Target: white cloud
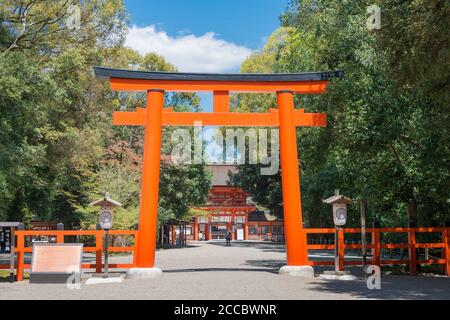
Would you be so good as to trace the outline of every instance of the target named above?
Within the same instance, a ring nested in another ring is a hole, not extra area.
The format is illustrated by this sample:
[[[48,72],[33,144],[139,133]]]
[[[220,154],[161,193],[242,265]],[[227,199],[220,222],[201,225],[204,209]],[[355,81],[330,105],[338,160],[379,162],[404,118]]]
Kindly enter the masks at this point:
[[[239,70],[240,64],[253,52],[249,48],[243,47],[227,41],[217,38],[215,33],[209,32],[201,36],[196,36],[191,34],[174,37],[169,36],[164,30],[158,30],[153,24],[152,26],[140,27],[134,26],[129,29],[125,45],[135,50],[144,55],[151,52],[154,52],[162,56],[169,62],[173,64],[182,72],[194,72],[217,73],[235,72]]]

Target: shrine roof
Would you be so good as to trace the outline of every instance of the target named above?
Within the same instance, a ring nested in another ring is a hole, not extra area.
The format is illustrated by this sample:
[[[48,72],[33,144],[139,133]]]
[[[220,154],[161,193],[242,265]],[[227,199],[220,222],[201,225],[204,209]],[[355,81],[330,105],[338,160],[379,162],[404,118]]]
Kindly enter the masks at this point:
[[[335,195],[325,200],[323,200],[323,203],[330,204],[337,203],[341,203],[352,204],[353,202],[351,199],[342,195]]]
[[[282,219],[280,219],[276,216],[269,213],[270,212],[260,211],[256,210],[256,211],[249,212],[248,217],[248,221],[251,222],[265,222],[278,221],[282,221]]]
[[[235,175],[238,171],[237,167],[233,165],[208,165],[207,167],[212,174],[211,181],[211,186],[228,186],[230,182],[229,172],[230,173]]]
[[[0,222],[0,227],[18,227],[20,224],[20,222]]]
[[[264,74],[260,73],[242,74],[223,74],[201,73],[160,72],[133,70],[118,69],[99,67],[94,67],[94,71],[97,78],[102,79],[109,79],[113,78],[120,79],[151,80],[187,81],[208,81],[253,82],[288,82],[325,81],[334,78],[339,78],[343,76],[343,71],[312,72],[290,73],[284,73]]]

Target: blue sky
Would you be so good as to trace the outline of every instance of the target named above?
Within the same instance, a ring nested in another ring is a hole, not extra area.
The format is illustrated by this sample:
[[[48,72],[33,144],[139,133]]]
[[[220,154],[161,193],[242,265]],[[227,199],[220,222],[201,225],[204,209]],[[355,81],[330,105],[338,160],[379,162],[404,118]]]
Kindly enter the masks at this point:
[[[169,62],[175,65],[180,72],[231,73],[237,73],[242,62],[253,52],[263,46],[266,38],[280,26],[280,16],[286,8],[289,0],[125,0],[125,5],[130,18],[130,26],[125,45],[138,51],[144,55],[151,52],[155,52],[161,55]],[[211,111],[212,107],[212,96],[207,93],[200,93],[201,105],[204,110]]]
[[[181,33],[191,33],[199,36],[212,31],[225,41],[232,42],[255,50],[262,46],[264,38],[271,34],[279,25],[279,17],[288,4],[288,0],[124,0],[127,10],[131,17],[131,23],[139,26],[158,25],[170,35],[175,36]]]

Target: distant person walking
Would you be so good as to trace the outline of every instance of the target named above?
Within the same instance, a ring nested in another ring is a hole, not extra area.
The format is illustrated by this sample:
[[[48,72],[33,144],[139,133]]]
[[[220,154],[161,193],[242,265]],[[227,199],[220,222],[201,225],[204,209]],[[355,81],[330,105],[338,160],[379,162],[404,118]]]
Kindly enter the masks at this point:
[[[231,246],[231,234],[229,231],[226,235],[225,240],[226,238],[226,246]]]

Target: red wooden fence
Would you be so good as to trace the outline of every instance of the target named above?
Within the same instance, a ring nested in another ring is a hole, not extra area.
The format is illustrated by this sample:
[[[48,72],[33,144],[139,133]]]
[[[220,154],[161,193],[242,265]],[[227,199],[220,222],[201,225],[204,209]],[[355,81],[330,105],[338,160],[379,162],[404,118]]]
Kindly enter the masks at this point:
[[[32,253],[32,247],[25,247],[25,238],[35,236],[56,236],[56,243],[64,243],[64,236],[95,236],[95,247],[84,247],[83,250],[86,253],[95,253],[95,263],[89,264],[82,264],[82,268],[89,269],[96,269],[96,272],[101,272],[103,267],[102,259],[103,247],[103,242],[104,230],[95,230],[81,231],[77,230],[69,231],[39,231],[19,230],[15,232],[17,237],[16,246],[17,260],[16,265],[17,275],[16,277],[17,281],[23,280],[24,270],[31,268],[30,264],[25,264],[24,257],[24,253]],[[110,236],[122,235],[135,236],[135,241],[134,245],[136,245],[136,236],[138,231],[132,230],[111,230],[109,232]],[[109,247],[109,252],[134,252],[134,246],[132,247]],[[109,268],[133,268],[135,265],[135,260],[133,256],[133,262],[130,264],[109,264]],[[9,269],[9,264],[7,265],[0,265],[0,269]]]
[[[367,245],[367,249],[373,249],[373,254],[372,259],[368,259],[366,263],[378,266],[400,264],[409,265],[410,274],[415,276],[417,264],[434,264],[443,265],[447,275],[450,275],[450,228],[366,228],[366,234],[372,233],[372,243]],[[361,234],[361,228],[345,228],[339,231],[338,244],[338,251],[340,263],[340,269],[343,270],[345,265],[362,265],[362,260],[345,261],[344,257],[345,249],[362,249],[362,244],[345,244],[345,234]],[[416,254],[416,249],[425,248],[442,249],[442,254],[441,258],[437,259],[419,260]],[[408,237],[408,243],[381,243],[380,236],[383,233],[407,233]],[[381,254],[381,249],[408,249],[408,259],[382,259]],[[439,233],[442,241],[433,243],[418,243],[415,236],[419,233]],[[316,244],[308,244],[308,250],[335,250],[335,244],[318,245]],[[330,228],[324,229],[306,229],[306,234],[334,234],[336,229]],[[310,261],[310,265],[334,265],[334,260],[326,261]]]
[[[385,265],[401,264],[409,265],[410,274],[415,276],[417,264],[434,264],[443,265],[446,274],[450,276],[450,228],[367,228],[366,233],[372,233],[372,243],[367,245],[367,249],[373,249],[373,255],[372,259],[367,259],[367,263],[380,266]],[[103,267],[102,258],[104,230],[78,231],[38,231],[18,230],[16,233],[17,238],[16,245],[17,259],[16,268],[18,281],[23,280],[24,270],[30,268],[30,264],[25,264],[24,257],[24,253],[32,253],[32,247],[25,247],[25,238],[35,236],[56,236],[56,243],[64,243],[64,236],[95,236],[95,247],[84,247],[84,252],[89,253],[95,253],[95,263],[86,264],[82,264],[82,268],[87,269],[96,269],[96,272],[101,272]],[[362,249],[362,244],[345,244],[345,234],[360,234],[362,229],[356,228],[346,228],[339,231],[338,253],[340,258],[340,269],[344,270],[345,265],[363,265],[361,260],[345,261],[345,249]],[[134,236],[134,246],[128,247],[109,247],[109,252],[135,252],[137,230],[110,230],[110,236],[120,235],[125,236]],[[383,233],[408,233],[408,243],[380,243],[380,235]],[[442,249],[442,256],[438,259],[418,260],[416,254],[416,249],[427,248]],[[381,254],[381,249],[408,249],[408,259],[382,259]],[[419,233],[439,233],[442,241],[433,243],[418,243],[415,236]],[[308,244],[308,250],[335,250],[335,244]],[[315,234],[334,234],[335,229],[331,228],[313,229],[309,228],[305,230],[308,235]],[[113,268],[126,269],[135,267],[135,258],[133,255],[133,260],[131,264],[110,264],[108,268]],[[334,265],[334,260],[318,261],[311,261],[310,259],[309,263],[314,266],[323,265],[323,266]],[[9,265],[0,265],[0,269],[9,269]]]

